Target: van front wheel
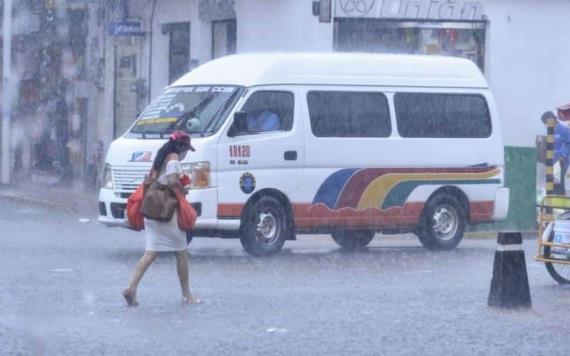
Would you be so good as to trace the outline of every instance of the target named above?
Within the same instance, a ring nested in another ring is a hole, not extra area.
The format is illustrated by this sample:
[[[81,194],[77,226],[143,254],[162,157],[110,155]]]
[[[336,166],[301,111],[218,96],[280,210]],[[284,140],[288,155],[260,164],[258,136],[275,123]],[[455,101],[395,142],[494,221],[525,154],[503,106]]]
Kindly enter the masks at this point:
[[[248,209],[243,222],[240,236],[240,240],[243,247],[249,254],[260,257],[273,255],[279,252],[282,248],[292,228],[288,222],[286,209],[282,205],[276,198],[269,196],[263,196]]]
[[[417,232],[420,241],[425,248],[436,250],[450,250],[455,248],[461,241],[463,237],[466,223],[465,211],[456,198],[447,194],[437,194],[426,203]]]
[[[343,231],[334,232],[332,235],[333,240],[342,248],[346,250],[356,250],[367,246],[371,242],[375,235],[375,231],[366,231],[368,230],[360,231],[357,230],[353,231]]]

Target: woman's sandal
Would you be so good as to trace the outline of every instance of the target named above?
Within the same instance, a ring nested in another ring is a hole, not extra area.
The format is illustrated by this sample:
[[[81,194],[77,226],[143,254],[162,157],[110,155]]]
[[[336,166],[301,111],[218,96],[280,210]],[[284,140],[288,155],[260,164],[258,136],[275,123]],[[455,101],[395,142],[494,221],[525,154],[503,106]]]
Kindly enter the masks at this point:
[[[200,299],[195,297],[186,298],[188,297],[183,297],[183,304],[193,305],[194,304],[201,304],[204,302]]]
[[[128,306],[138,306],[139,304],[137,300],[136,299],[136,294],[127,289],[126,289],[124,290],[123,290],[122,294],[126,301]]]

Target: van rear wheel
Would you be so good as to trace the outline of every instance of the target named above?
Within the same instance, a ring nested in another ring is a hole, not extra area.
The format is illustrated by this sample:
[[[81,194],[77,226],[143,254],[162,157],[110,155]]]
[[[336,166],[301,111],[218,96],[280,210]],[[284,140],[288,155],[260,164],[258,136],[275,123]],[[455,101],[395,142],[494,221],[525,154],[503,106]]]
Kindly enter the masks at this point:
[[[356,230],[343,230],[332,233],[332,237],[335,242],[343,249],[352,251],[360,249],[366,247],[373,239],[375,235],[375,231],[362,230],[364,231]]]
[[[273,255],[279,252],[282,248],[287,238],[291,233],[292,225],[288,223],[287,215],[287,211],[277,199],[271,196],[263,196],[257,202],[253,203],[246,213],[242,226],[240,234],[240,240],[243,247],[249,254],[260,257]]]
[[[444,193],[433,196],[426,204],[417,231],[418,238],[424,247],[434,250],[450,250],[455,248],[461,241],[463,237],[466,224],[466,218],[464,209],[456,198]]]

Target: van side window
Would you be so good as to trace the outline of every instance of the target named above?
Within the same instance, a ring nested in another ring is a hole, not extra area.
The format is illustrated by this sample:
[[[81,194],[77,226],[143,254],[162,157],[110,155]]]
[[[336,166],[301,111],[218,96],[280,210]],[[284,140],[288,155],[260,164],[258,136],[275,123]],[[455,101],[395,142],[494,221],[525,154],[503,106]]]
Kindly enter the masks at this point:
[[[312,132],[317,137],[388,137],[391,133],[391,123],[387,98],[384,94],[373,92],[346,92],[324,91],[309,91],[307,97]]]
[[[287,131],[291,130],[293,124],[294,102],[294,98],[292,93],[283,91],[260,91],[253,93],[249,98],[241,110],[247,112],[247,133],[259,133],[275,131]]]
[[[482,95],[459,94],[415,93],[396,93],[394,100],[399,134],[403,137],[416,138],[485,138],[490,136],[492,130],[489,110],[485,99]]]

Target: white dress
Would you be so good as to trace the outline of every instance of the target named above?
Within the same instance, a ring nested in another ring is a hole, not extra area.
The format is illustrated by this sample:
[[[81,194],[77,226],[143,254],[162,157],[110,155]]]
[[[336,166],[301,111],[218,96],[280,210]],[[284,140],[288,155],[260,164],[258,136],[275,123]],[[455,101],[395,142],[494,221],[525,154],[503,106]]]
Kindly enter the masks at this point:
[[[170,222],[165,222],[147,219],[144,219],[146,240],[145,245],[145,250],[150,251],[182,251],[187,248],[186,233],[179,229],[177,222],[177,214],[176,210]],[[170,160],[167,164],[162,175],[159,176],[158,181],[161,184],[168,184],[168,176],[175,175],[178,179],[182,176],[183,172],[180,162],[176,160]]]

